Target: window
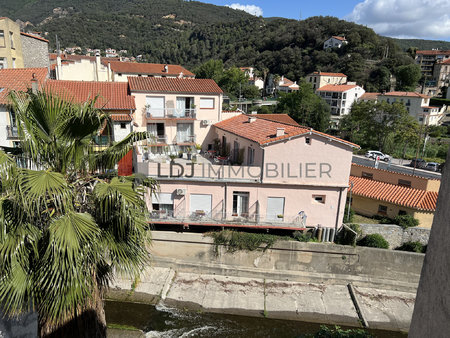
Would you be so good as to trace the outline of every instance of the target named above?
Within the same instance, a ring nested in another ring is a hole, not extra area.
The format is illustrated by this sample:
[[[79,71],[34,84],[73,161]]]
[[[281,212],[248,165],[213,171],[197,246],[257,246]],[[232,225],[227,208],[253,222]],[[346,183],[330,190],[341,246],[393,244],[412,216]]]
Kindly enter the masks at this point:
[[[177,126],[177,143],[179,143],[194,142],[193,129],[193,124],[191,123],[178,123]]]
[[[7,65],[7,59],[3,57],[0,57],[0,69],[4,69],[8,68]]]
[[[12,68],[16,68],[16,58],[12,58]]]
[[[284,197],[268,197],[267,201],[266,218],[266,222],[267,220],[276,221],[283,221],[284,217],[284,209],[285,201]]]
[[[256,150],[250,147],[248,147],[248,153],[247,164],[250,165],[254,164],[255,151]]]
[[[411,187],[411,181],[399,179],[398,181],[398,185],[406,187]]]
[[[378,208],[378,213],[382,215],[386,215],[387,213],[387,206],[381,205],[379,205]]]
[[[160,218],[159,217],[163,218],[168,216],[172,216],[173,214],[174,207],[173,206],[173,198],[171,193],[157,193],[152,199],[152,205],[153,211],[151,216]]]
[[[126,123],[122,123],[124,122],[120,123],[120,128],[122,129],[126,129]]]
[[[313,196],[313,201],[316,203],[325,204],[325,195],[313,195],[312,198]]]
[[[4,31],[2,30],[0,30],[0,47],[5,47],[5,38]]]
[[[343,99],[346,99],[346,93],[343,93]],[[344,100],[344,102],[345,102],[345,101]]]
[[[8,33],[10,34],[10,41],[11,49],[12,49],[16,48],[14,47],[14,43],[13,32]]]
[[[214,98],[200,98],[200,109],[214,109]]]
[[[362,175],[361,177],[368,179],[373,179],[373,173],[363,172],[362,171]]]
[[[235,191],[237,192],[233,192],[233,212],[232,216],[237,216],[248,217],[249,205],[249,193],[247,192],[241,192]]]
[[[398,214],[399,216],[406,215],[407,215],[407,212],[403,210],[399,210]]]
[[[305,137],[305,143],[307,144],[311,144],[311,140],[310,137]]]

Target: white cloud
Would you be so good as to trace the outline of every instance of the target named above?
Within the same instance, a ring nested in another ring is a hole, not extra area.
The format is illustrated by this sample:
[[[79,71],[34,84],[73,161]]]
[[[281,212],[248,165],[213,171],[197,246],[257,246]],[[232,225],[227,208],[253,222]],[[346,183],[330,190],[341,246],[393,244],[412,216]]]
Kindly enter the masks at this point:
[[[429,38],[450,40],[450,0],[366,0],[355,6],[352,12],[345,19],[366,25],[372,28],[379,34],[393,37],[408,38]]]
[[[263,11],[261,7],[254,5],[243,5],[238,3],[234,3],[230,5],[225,5],[233,9],[242,10],[250,14],[257,16],[261,16],[263,15]]]

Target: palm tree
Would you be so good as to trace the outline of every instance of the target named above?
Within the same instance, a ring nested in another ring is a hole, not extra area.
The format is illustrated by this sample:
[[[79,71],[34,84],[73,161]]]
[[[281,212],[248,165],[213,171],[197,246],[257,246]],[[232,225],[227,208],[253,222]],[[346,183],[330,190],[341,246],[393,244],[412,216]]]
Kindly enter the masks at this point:
[[[13,316],[30,311],[38,311],[40,336],[106,337],[106,327],[102,296],[115,274],[126,274],[133,278],[141,272],[148,262],[149,256],[146,246],[150,240],[147,218],[147,208],[142,196],[148,188],[153,189],[157,186],[154,181],[137,177],[118,177],[110,171],[115,165],[132,147],[134,142],[147,138],[147,133],[132,133],[122,141],[111,145],[102,151],[96,151],[93,140],[108,120],[108,115],[94,107],[95,99],[81,105],[73,103],[63,97],[57,97],[45,92],[37,93],[11,93],[10,98],[16,114],[17,125],[23,152],[39,170],[18,167],[14,158],[0,151],[0,302],[8,315]]]

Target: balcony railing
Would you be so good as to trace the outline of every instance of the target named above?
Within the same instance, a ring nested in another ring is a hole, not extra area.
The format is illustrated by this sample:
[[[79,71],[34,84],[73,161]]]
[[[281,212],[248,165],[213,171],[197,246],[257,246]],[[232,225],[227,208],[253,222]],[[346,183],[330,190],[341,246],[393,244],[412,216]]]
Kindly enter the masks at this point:
[[[153,136],[147,141],[147,145],[160,144],[167,144],[167,137],[165,136]]]
[[[196,137],[195,135],[185,136],[180,136],[178,134],[175,140],[175,143],[179,144],[182,143],[195,143],[196,141]]]
[[[18,138],[18,131],[17,127],[13,126],[6,126],[7,132],[7,138],[9,139]]]
[[[146,112],[147,116],[147,118],[157,119],[162,118],[190,118],[195,119],[196,117],[196,109],[194,108],[147,108]]]

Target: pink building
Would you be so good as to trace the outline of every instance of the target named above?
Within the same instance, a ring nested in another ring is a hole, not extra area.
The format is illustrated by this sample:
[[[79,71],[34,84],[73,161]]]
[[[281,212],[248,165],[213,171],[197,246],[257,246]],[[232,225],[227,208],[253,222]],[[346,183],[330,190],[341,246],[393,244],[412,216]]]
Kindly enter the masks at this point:
[[[210,129],[212,136],[204,146],[202,153],[194,156],[192,161],[182,158],[171,161],[161,158],[146,160],[142,153],[142,148],[138,148],[134,166],[136,171],[157,179],[160,184],[160,191],[154,196],[148,197],[149,207],[152,211],[152,222],[156,224],[165,224],[237,226],[295,229],[320,225],[334,230],[341,227],[351,165],[352,151],[357,145],[305,127],[264,118],[264,115],[245,115],[241,114],[214,124]]]

